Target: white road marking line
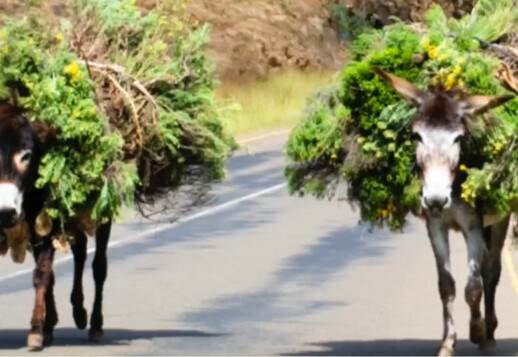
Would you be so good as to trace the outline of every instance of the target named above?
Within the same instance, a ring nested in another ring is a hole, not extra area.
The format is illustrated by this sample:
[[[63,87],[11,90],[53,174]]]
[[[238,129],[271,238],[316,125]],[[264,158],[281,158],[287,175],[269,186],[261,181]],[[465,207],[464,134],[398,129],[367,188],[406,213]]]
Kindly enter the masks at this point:
[[[243,145],[248,144],[277,136],[283,135],[287,134],[291,132],[291,128],[286,128],[280,130],[269,132],[263,135],[260,135],[252,137],[240,139],[237,140],[239,145]]]
[[[199,212],[180,219],[172,223],[160,223],[153,228],[136,235],[130,238],[109,242],[108,248],[112,248],[118,246],[123,246],[131,242],[133,242],[173,228],[183,223],[184,223],[202,218],[224,210],[243,202],[251,200],[264,195],[278,191],[284,188],[287,184],[283,183],[267,188],[223,203],[206,209]],[[22,275],[28,274],[33,272],[33,269],[25,269],[2,276],[0,276],[0,283],[4,281],[9,280]],[[73,255],[70,251],[67,256],[54,260],[54,266],[61,264],[73,259]],[[87,249],[87,254],[95,253],[95,247]]]
[[[511,250],[512,250],[511,244],[509,242],[509,238],[503,249],[503,255],[504,265],[506,266],[511,283],[512,286],[516,294],[518,294],[518,274],[517,272],[514,264]]]

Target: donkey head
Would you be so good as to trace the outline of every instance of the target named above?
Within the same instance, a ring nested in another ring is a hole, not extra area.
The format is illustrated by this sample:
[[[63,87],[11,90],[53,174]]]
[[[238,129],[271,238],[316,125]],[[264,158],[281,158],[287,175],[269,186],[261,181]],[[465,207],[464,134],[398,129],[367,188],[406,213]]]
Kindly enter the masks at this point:
[[[458,169],[461,150],[461,141],[467,133],[465,120],[471,116],[478,115],[502,104],[515,97],[511,95],[496,96],[476,95],[468,95],[458,90],[447,91],[438,86],[428,91],[421,90],[409,82],[376,68],[376,72],[387,80],[394,89],[407,100],[414,104],[418,109],[418,113],[412,124],[412,131],[417,141],[416,152],[416,161],[420,171],[422,186],[421,202],[424,209],[436,214],[449,207],[452,201],[452,188]]]
[[[14,226],[20,218],[22,212],[23,194],[33,189],[36,180],[39,161],[43,150],[43,146],[55,133],[45,124],[29,122],[22,114],[21,109],[8,103],[0,103],[0,228],[8,228]]]

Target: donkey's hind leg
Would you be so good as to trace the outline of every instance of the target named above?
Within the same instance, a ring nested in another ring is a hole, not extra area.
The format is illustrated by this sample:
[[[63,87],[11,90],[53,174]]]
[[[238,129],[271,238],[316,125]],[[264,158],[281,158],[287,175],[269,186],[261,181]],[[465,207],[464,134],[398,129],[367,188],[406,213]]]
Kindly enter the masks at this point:
[[[456,333],[454,328],[453,315],[453,304],[455,297],[455,282],[451,274],[450,269],[449,245],[448,236],[448,228],[442,223],[440,219],[434,218],[428,218],[427,223],[428,233],[435,257],[438,274],[439,287],[439,291],[443,306],[443,339],[438,354],[441,356],[450,356],[454,355],[454,349],[456,341]]]
[[[81,330],[86,328],[87,324],[87,312],[84,306],[84,298],[82,281],[85,263],[87,255],[87,237],[84,232],[77,230],[74,235],[74,241],[71,247],[74,259],[74,275],[73,286],[70,298],[73,309],[73,316],[76,326]]]
[[[482,226],[475,221],[471,223],[464,232],[467,245],[468,257],[468,280],[465,289],[465,299],[470,308],[471,315],[470,322],[470,341],[476,344],[480,344],[484,342],[486,337],[486,332],[484,319],[481,313],[480,304],[484,290],[481,270],[486,248],[483,237],[483,231]]]
[[[97,230],[96,235],[96,249],[94,259],[92,265],[95,284],[95,298],[91,318],[90,325],[89,337],[92,342],[99,342],[102,340],[103,332],[103,315],[102,311],[103,289],[107,274],[108,263],[107,260],[107,247],[111,230],[111,221],[101,225]]]
[[[505,219],[494,225],[485,229],[484,235],[489,251],[483,262],[482,269],[482,273],[484,284],[485,324],[486,322],[486,340],[482,347],[485,348],[490,348],[496,345],[494,333],[497,327],[498,323],[495,311],[495,295],[501,272],[501,253],[506,237],[510,217],[506,217]]]

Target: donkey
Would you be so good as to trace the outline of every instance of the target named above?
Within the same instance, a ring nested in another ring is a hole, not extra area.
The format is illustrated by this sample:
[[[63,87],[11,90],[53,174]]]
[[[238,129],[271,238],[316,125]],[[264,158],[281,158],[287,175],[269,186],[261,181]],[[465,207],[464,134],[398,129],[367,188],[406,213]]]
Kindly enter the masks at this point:
[[[501,271],[501,253],[507,233],[510,215],[499,217],[489,222],[484,210],[480,205],[473,208],[459,197],[461,181],[459,173],[459,163],[461,151],[461,141],[469,134],[466,124],[470,117],[477,115],[503,104],[514,97],[510,95],[497,96],[469,95],[457,89],[448,92],[438,85],[425,92],[409,82],[375,67],[374,71],[381,76],[405,99],[418,108],[418,114],[413,121],[411,129],[417,140],[416,151],[416,161],[422,185],[421,204],[429,238],[433,249],[438,273],[439,292],[443,308],[443,337],[438,353],[442,356],[453,356],[456,339],[453,316],[453,303],[456,292],[450,266],[448,231],[452,229],[462,232],[466,240],[468,253],[468,280],[465,290],[465,299],[470,309],[470,340],[482,348],[491,348],[496,344],[494,334],[497,324],[495,309],[495,295]],[[480,309],[480,302],[483,295],[485,306],[485,320],[482,316]]]
[[[53,340],[53,331],[58,319],[53,292],[54,282],[53,261],[55,249],[52,238],[57,232],[59,224],[55,224],[42,235],[39,226],[40,213],[43,211],[48,192],[35,186],[41,158],[53,143],[57,136],[57,132],[44,123],[30,122],[24,117],[22,108],[8,102],[0,102],[0,227],[9,235],[12,231],[21,236],[18,240],[29,239],[36,264],[33,274],[33,283],[36,295],[27,342],[28,349],[35,351],[42,349],[44,345],[50,345]],[[90,324],[89,337],[94,342],[99,342],[103,336],[102,293],[107,274],[107,258],[106,253],[111,227],[111,221],[95,227],[96,243],[95,255],[92,265],[95,284],[95,296]],[[74,281],[71,297],[74,319],[78,328],[83,329],[87,326],[87,313],[83,306],[82,276],[86,257],[86,238],[85,230],[79,222],[69,222],[65,227],[75,238],[72,248],[74,259]],[[28,233],[15,228],[23,224],[28,227]]]
[[[52,269],[52,263],[54,252],[51,240],[47,238],[35,240],[36,235],[31,229],[38,213],[42,210],[45,199],[45,192],[35,188],[39,162],[48,145],[55,136],[55,132],[45,124],[36,122],[31,123],[22,115],[23,111],[18,107],[3,101],[0,105],[0,227],[5,232],[9,232],[24,221],[29,223],[29,236],[17,237],[22,240],[30,240],[36,265],[33,276],[33,283],[36,295],[28,341],[29,346],[41,345],[43,340],[43,332],[51,331],[58,320],[53,296],[54,276]]]

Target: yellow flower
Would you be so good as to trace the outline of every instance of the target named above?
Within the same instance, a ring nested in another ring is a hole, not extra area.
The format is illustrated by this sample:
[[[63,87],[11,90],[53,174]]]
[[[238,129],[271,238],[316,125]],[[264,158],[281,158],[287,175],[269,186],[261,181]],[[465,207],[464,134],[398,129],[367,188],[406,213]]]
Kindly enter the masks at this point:
[[[55,35],[55,39],[58,43],[59,42],[63,41],[64,37],[61,33],[59,33]]]
[[[462,69],[460,65],[455,65],[453,68],[452,72],[457,75],[460,75],[462,73]]]
[[[387,211],[389,210],[383,209],[377,209],[376,212],[376,216],[379,218],[387,217],[389,212]]]
[[[462,164],[459,166],[459,170],[462,171],[466,171],[467,169],[466,165]]]
[[[334,159],[332,160],[337,159],[337,156],[334,152],[331,156],[331,159]]]
[[[72,116],[73,118],[77,118],[81,116],[81,112],[76,110],[72,113]]]
[[[492,153],[494,155],[496,155],[500,153],[504,147],[504,144],[502,142],[498,142],[493,146]]]
[[[421,45],[424,49],[428,50],[429,46],[430,48],[430,43],[428,38],[426,37],[424,37],[421,41]]]
[[[428,51],[428,57],[433,60],[434,59],[436,59],[438,54],[438,50],[437,46],[429,46]]]
[[[81,70],[78,64],[75,61],[71,63],[64,68],[64,73],[70,76],[72,80],[76,80],[81,74]]]
[[[461,187],[462,187],[462,190],[461,197],[465,202],[469,203],[473,203],[476,196],[474,191],[464,183]]]
[[[455,74],[452,73],[447,76],[445,84],[445,88],[448,90],[450,90],[456,86],[457,80]]]

